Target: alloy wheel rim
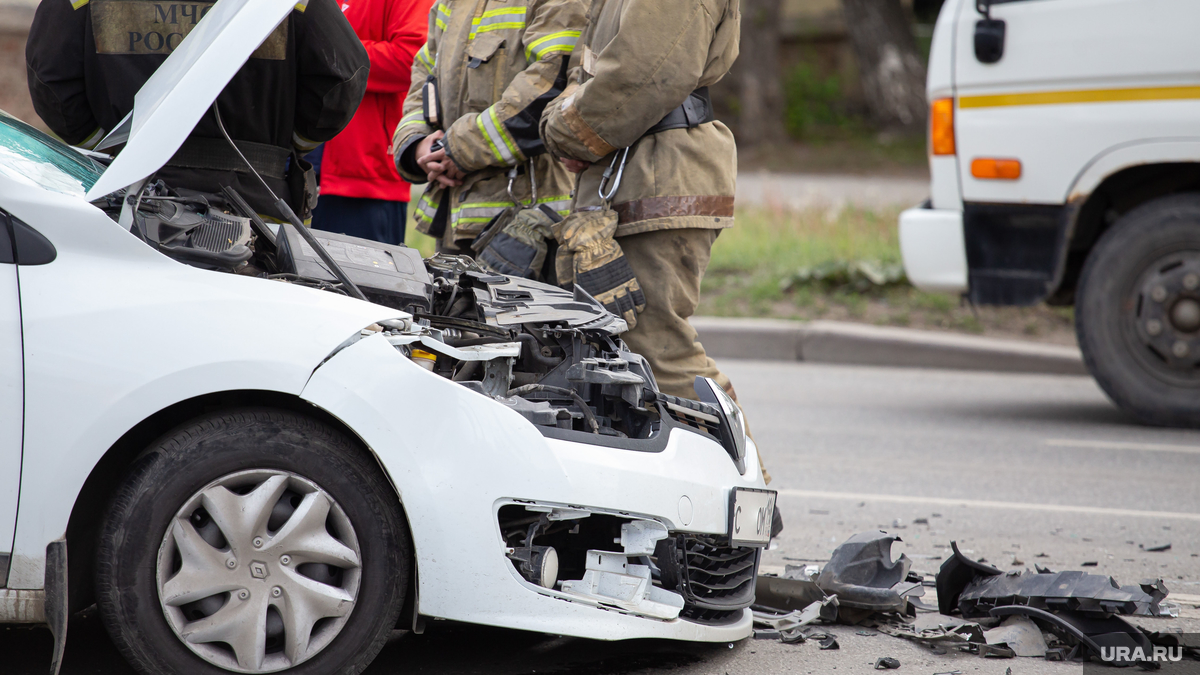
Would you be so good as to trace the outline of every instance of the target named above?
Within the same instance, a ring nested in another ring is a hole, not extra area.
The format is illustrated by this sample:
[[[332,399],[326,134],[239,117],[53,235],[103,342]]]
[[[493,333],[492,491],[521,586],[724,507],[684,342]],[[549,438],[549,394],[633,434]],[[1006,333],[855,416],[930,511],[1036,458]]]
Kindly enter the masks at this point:
[[[1200,387],[1200,251],[1184,250],[1163,255],[1148,266],[1133,285],[1125,334],[1143,366],[1160,379],[1175,386]]]
[[[356,604],[361,576],[361,553],[356,533],[345,512],[329,494],[313,482],[294,473],[276,470],[250,470],[225,475],[193,494],[171,520],[164,535],[157,559],[158,597],[166,619],[177,637],[195,654],[215,666],[236,672],[257,673],[275,672],[299,665],[319,653],[340,633]]]

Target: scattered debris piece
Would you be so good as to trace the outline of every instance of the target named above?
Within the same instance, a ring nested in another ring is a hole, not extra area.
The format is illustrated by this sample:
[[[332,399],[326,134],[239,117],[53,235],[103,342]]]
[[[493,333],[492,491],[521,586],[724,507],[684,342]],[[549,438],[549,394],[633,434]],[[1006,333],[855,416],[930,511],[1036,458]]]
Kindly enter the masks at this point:
[[[797,628],[780,632],[780,641],[785,644],[799,644],[804,643],[808,638],[800,628]]]
[[[876,670],[895,669],[899,669],[901,665],[900,661],[894,658],[888,657],[881,657],[876,662],[874,666]]]
[[[755,624],[782,632],[796,629],[816,622],[831,614],[825,611],[825,607],[832,607],[834,611],[830,620],[836,619],[836,610],[838,602],[836,596],[830,596],[820,601],[814,602],[804,609],[781,614],[760,610],[753,610]]]
[[[912,582],[907,579],[911,561],[903,553],[895,562],[891,558],[891,546],[900,538],[882,531],[872,531],[854,535],[834,551],[829,562],[822,570],[816,581],[821,591],[838,596],[840,606],[881,612],[906,613],[908,602],[906,596],[924,594],[920,581]]]
[[[1081,566],[1086,567],[1097,567],[1099,562],[1095,561],[1086,561],[1082,563],[1081,562]]]
[[[1148,546],[1139,544],[1139,548],[1147,552],[1162,552],[1171,550],[1172,546],[1171,542],[1165,543],[1158,543]]]
[[[1047,645],[1041,631],[1033,621],[1027,617],[1021,616],[1009,616],[999,627],[984,631],[987,644],[1011,649],[1015,656],[1024,657],[1043,657],[1048,649]]]
[[[780,631],[772,629],[755,629],[753,632],[753,638],[756,640],[779,640],[781,635]]]
[[[977,577],[997,576],[1003,573],[999,570],[990,566],[975,562],[966,557],[959,549],[956,542],[952,540],[951,545],[953,556],[947,559],[942,565],[937,577],[936,586],[939,610],[942,615],[949,615],[957,608],[960,594]]]
[[[1048,649],[1045,656],[1045,660],[1049,662],[1061,662],[1067,660],[1068,652],[1069,650],[1065,647],[1056,647]]]
[[[835,637],[831,635],[827,635],[825,638],[819,641],[819,650],[838,650],[840,647]]]
[[[918,518],[913,521],[913,524],[918,525],[929,525],[929,520],[926,518]]]
[[[1014,557],[1014,558],[1011,564],[1013,566],[1021,566],[1025,565],[1025,562],[1019,559]]]
[[[991,609],[998,606],[1020,604],[1053,611],[1063,610],[1148,616],[1161,616],[1159,604],[1169,593],[1161,580],[1122,587],[1110,576],[1089,574],[1081,571],[1068,571],[1057,573],[1025,573],[1013,571],[1003,575],[994,575],[973,579],[959,595],[957,609],[967,618],[988,616]]]
[[[1105,660],[1109,664],[1120,667],[1136,664],[1128,658],[1138,648],[1143,654],[1151,653],[1153,647],[1147,636],[1120,617],[1111,615],[1096,617],[1089,616],[1079,612],[1065,611],[1055,613],[1027,606],[1012,605],[994,608],[990,614],[994,617],[1025,615],[1051,627],[1055,634],[1067,641],[1076,643],[1077,647],[1085,650],[1088,657],[1093,656],[1100,657],[1102,647],[1111,656],[1115,654],[1115,658]]]
[[[962,671],[955,670],[953,671],[949,671],[945,672],[935,673],[932,675],[962,675]]]
[[[822,602],[828,597],[812,579],[787,578],[770,575],[760,575],[756,581],[756,604],[777,610],[785,611],[801,610],[810,606],[815,602]],[[836,619],[836,604],[832,614]]]
[[[1046,558],[1050,557],[1049,555],[1043,552],[1044,553],[1039,553],[1034,557],[1041,558]]]
[[[938,513],[932,513],[931,516],[933,518],[941,518],[942,516],[942,514]]]
[[[855,634],[860,636],[873,637],[878,633],[868,632],[870,631],[859,630]]]

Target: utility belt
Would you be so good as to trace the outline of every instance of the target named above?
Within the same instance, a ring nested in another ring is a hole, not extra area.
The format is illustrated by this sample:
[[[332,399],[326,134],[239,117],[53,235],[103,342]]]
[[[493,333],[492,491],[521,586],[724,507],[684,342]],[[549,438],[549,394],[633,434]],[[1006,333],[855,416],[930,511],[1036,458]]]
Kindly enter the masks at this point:
[[[167,166],[189,169],[221,171],[231,171],[248,174],[249,170],[241,159],[225,140],[199,137],[189,137],[171,159],[167,162]],[[291,150],[272,145],[239,140],[234,142],[249,162],[260,175],[281,180],[285,179],[288,166],[288,160],[292,154]]]
[[[645,135],[651,135],[674,129],[693,128],[716,120],[708,87],[703,87],[692,92],[684,103],[666,115],[663,119],[648,130]]]
[[[318,193],[315,172],[311,164],[294,150],[269,144],[238,140],[235,144],[256,172],[264,178],[285,181],[288,189],[288,200],[293,209],[302,220],[309,218],[316,203]],[[235,172],[241,174],[250,174],[250,170],[226,140],[190,136],[167,163],[168,167],[194,170]]]

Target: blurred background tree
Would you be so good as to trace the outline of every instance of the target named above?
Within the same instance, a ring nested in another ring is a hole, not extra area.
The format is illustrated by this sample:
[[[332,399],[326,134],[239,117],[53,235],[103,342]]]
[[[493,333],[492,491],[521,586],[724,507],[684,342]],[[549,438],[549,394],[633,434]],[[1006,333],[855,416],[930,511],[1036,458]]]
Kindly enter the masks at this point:
[[[944,0],[741,0],[743,13],[741,55],[730,75],[712,90],[719,116],[733,127],[739,143],[742,168],[812,171],[874,171],[914,173],[924,172],[925,70],[933,26]]]

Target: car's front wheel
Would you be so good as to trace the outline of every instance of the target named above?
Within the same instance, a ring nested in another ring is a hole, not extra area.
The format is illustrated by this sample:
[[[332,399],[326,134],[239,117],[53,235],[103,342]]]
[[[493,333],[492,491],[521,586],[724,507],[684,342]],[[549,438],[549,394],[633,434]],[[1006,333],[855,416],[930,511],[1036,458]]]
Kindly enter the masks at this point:
[[[1100,385],[1117,404],[1148,424],[1191,427],[1200,427],[1200,194],[1180,194],[1155,200],[1126,213],[1103,235],[1090,254],[1082,272],[1076,310],[1078,337],[1087,365]]]
[[[407,586],[412,546],[396,499],[378,465],[348,438],[324,424],[287,411],[242,410],[207,417],[175,430],[138,462],[109,507],[101,532],[96,579],[98,606],[109,633],[127,659],[143,673],[187,673],[220,672],[359,673],[375,657],[395,625]]]

